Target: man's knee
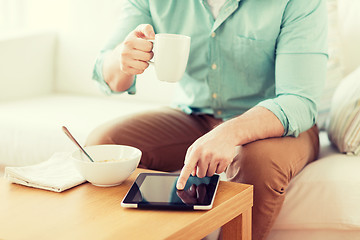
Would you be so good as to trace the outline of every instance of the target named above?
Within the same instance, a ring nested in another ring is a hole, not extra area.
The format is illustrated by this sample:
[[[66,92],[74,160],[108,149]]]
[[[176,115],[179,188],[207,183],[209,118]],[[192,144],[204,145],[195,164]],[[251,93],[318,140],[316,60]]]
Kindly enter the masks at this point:
[[[276,194],[283,194],[289,182],[289,168],[287,167],[286,160],[287,157],[278,150],[274,149],[274,146],[261,141],[257,141],[243,146],[240,148],[237,156],[229,167],[226,173],[229,180],[232,181],[254,185],[257,191],[270,191]]]
[[[87,137],[85,142],[85,146],[99,145],[106,144],[115,144],[115,143],[112,138],[110,133],[104,128],[101,126],[99,126],[90,133]]]

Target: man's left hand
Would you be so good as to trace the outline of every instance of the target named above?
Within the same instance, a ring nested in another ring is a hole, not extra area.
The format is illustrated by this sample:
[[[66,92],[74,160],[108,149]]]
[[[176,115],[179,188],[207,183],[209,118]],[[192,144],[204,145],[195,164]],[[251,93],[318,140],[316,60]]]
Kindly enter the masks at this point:
[[[176,188],[182,191],[191,173],[194,177],[196,175],[201,178],[214,175],[216,173],[220,174],[225,171],[226,167],[230,164],[237,153],[235,129],[232,129],[231,123],[225,122],[206,134],[196,140],[188,149],[185,158],[185,164],[180,174]]]

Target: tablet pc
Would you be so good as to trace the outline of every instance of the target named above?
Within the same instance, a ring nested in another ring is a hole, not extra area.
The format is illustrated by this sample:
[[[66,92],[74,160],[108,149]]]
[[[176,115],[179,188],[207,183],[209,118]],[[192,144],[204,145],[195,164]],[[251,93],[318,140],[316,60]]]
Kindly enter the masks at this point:
[[[190,176],[185,186],[184,190],[177,190],[176,185],[179,174],[161,173],[140,173],[124,198],[121,204],[123,207],[148,209],[167,209],[190,210],[207,210],[212,208],[213,203],[216,193],[219,181],[219,175],[214,175],[210,177],[199,178],[195,176]]]

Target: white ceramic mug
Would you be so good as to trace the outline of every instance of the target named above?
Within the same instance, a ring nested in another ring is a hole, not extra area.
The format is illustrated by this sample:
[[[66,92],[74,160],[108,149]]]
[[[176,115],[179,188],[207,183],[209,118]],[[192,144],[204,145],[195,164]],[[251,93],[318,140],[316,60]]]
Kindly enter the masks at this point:
[[[154,46],[153,48],[154,56],[152,64],[154,64],[156,74],[158,79],[162,81],[171,82],[178,82],[182,77],[185,71],[187,65],[190,48],[190,43],[191,39],[189,36],[174,34],[166,34],[162,33],[155,35],[155,40],[151,42],[153,42]]]

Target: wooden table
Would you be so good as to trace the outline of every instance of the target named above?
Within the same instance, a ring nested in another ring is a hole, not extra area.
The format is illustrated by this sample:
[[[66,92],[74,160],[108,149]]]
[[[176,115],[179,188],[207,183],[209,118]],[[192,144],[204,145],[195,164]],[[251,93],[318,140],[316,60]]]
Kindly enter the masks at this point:
[[[58,193],[12,184],[2,177],[0,181],[0,240],[33,239],[74,239],[78,240],[85,239],[124,239],[128,240],[135,239],[201,239],[223,225],[223,239],[251,239],[251,213],[253,197],[253,187],[248,185],[220,181],[213,209],[206,211],[163,211],[132,209],[127,209],[120,206],[121,201],[138,174],[144,170],[137,169],[132,176],[119,186],[106,188],[98,187],[86,183],[61,193]]]

